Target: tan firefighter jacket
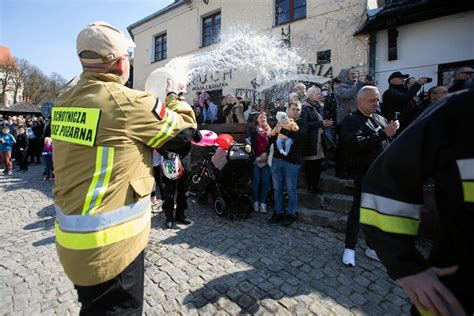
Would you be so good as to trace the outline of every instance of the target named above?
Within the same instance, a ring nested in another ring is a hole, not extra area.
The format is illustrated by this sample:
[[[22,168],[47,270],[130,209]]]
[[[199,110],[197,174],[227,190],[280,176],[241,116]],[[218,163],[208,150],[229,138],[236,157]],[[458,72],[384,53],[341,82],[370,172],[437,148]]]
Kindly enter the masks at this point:
[[[174,144],[190,140],[197,126],[194,113],[188,104],[179,100],[175,94],[169,94],[164,104],[148,93],[130,89],[122,85],[118,75],[84,72],[76,86],[64,94],[55,102],[52,113],[51,134],[54,141],[54,170],[56,181],[53,190],[55,197],[56,216],[55,229],[58,255],[66,273],[75,285],[88,286],[108,281],[123,271],[146,246],[150,229],[151,209],[149,195],[153,189],[154,181],[152,174],[152,148],[157,148],[166,143],[171,149]]]

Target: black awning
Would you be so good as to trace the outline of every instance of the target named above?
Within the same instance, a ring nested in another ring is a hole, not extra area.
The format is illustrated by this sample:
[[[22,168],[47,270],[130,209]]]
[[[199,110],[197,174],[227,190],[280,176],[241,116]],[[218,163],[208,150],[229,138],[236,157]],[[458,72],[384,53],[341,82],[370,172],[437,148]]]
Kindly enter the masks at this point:
[[[25,114],[32,113],[41,113],[40,106],[38,105],[23,103],[17,103],[9,107],[6,107],[0,108],[0,113],[10,115],[25,113]]]
[[[474,1],[470,0],[447,1],[435,0],[414,0],[410,1],[393,1],[381,8],[379,12],[372,16],[368,16],[365,21],[356,31],[354,35],[368,34],[372,32],[389,28],[418,22],[432,19],[440,17],[474,10]]]

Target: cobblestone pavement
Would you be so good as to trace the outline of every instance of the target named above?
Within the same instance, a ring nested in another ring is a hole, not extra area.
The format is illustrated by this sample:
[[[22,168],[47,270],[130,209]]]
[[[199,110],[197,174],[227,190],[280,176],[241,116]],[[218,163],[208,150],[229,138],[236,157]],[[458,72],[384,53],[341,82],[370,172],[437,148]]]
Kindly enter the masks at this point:
[[[324,228],[298,223],[289,228],[266,224],[269,214],[254,214],[247,220],[229,220],[215,216],[210,208],[201,207],[191,201],[188,215],[195,223],[189,227],[182,226],[172,230],[162,230],[164,216],[156,213],[152,222],[153,227],[146,257],[145,295],[144,312],[148,315],[179,314],[192,315],[223,315],[250,314],[305,315],[309,314],[330,315],[393,315],[408,314],[409,306],[406,296],[387,276],[381,264],[366,258],[361,248],[357,249],[357,267],[348,269],[339,262],[343,245],[343,235]],[[63,273],[55,252],[54,239],[54,213],[51,190],[52,183],[41,181],[42,166],[33,166],[28,173],[16,173],[11,176],[0,176],[0,313],[10,315],[56,315],[78,314],[79,306],[73,286]]]

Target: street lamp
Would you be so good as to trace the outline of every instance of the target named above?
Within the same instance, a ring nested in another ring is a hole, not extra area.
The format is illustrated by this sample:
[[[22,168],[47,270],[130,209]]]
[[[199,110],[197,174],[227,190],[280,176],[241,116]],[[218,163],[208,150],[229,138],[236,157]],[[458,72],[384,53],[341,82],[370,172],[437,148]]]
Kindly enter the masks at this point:
[[[284,46],[289,47],[287,48],[291,47],[291,25],[288,25],[288,30],[285,34],[285,31],[283,27],[281,29],[281,40]]]

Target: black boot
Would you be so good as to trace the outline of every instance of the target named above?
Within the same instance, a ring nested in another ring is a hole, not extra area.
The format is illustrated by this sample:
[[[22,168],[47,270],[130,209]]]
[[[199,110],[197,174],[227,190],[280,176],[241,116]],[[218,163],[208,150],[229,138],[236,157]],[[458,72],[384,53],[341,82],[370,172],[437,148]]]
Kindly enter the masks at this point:
[[[283,226],[287,226],[286,227],[291,225],[295,220],[295,216],[293,215],[288,214],[282,224]]]
[[[184,216],[182,217],[176,218],[176,222],[178,222],[178,223],[186,225],[190,225],[192,222],[191,220]]]

